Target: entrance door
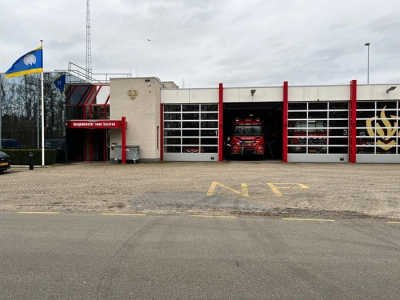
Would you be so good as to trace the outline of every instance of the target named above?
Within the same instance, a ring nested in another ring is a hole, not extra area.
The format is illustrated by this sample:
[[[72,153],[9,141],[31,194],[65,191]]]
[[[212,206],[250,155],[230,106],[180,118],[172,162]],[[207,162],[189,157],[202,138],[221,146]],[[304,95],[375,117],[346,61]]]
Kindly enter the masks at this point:
[[[106,140],[108,136],[106,130],[85,130],[85,161],[107,161],[109,158],[107,154],[107,142]]]
[[[164,105],[164,161],[218,161],[218,104],[185,104],[183,105]]]
[[[95,130],[87,129],[68,129],[67,132],[68,150],[67,148],[68,157],[68,161],[109,161],[109,152],[107,146],[107,141],[109,138],[108,130],[106,129]]]
[[[296,102],[294,103],[289,103],[288,120],[288,162],[348,162],[348,146],[349,142],[348,135],[349,122],[348,117],[349,113],[348,106],[348,102],[313,102],[305,103]]]
[[[225,103],[224,106],[223,118],[224,122],[224,141],[227,136],[232,136],[233,132],[234,119],[244,119],[248,118],[255,119],[260,119],[263,123],[263,132],[265,140],[265,147],[264,160],[282,160],[282,106],[281,102],[262,102],[258,103]],[[238,159],[245,160],[255,160],[251,155],[238,156]]]

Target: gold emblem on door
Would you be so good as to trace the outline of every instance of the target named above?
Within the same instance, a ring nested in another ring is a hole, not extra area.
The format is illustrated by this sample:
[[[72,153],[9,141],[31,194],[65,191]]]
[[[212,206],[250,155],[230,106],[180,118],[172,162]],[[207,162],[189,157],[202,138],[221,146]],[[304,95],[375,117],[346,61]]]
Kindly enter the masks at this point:
[[[399,118],[395,115],[390,115],[390,118],[386,116],[386,106],[381,110],[380,117],[376,116],[366,120],[366,124],[368,135],[371,137],[377,137],[376,145],[382,149],[386,151],[390,149],[397,144],[396,143],[395,137],[400,134],[398,131],[398,122]]]

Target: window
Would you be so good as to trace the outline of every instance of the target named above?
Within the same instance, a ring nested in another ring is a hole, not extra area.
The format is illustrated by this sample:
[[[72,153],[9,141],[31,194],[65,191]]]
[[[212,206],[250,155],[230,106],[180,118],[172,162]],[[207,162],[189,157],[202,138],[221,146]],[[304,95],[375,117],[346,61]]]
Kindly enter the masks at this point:
[[[167,156],[170,153],[189,153],[193,154],[206,153],[218,153],[218,105],[210,104],[202,104],[200,105],[164,105],[164,152]]]
[[[357,154],[399,154],[399,136],[400,132],[399,127],[399,101],[390,101],[380,102],[371,101],[367,102],[358,102],[357,104],[358,112],[357,110],[356,135]]]
[[[319,154],[342,153],[348,153],[348,102],[320,102],[318,103],[289,103],[288,120],[288,153]]]
[[[262,135],[263,133],[263,131],[262,126],[258,125],[235,125],[233,129],[233,134],[236,135],[247,136]]]

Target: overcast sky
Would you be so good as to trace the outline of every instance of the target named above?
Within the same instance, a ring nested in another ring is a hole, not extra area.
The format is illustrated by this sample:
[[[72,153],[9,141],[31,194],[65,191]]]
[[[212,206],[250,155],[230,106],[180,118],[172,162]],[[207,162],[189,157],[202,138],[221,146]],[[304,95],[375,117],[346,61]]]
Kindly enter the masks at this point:
[[[164,81],[174,81],[177,85],[189,88],[217,87],[220,82],[226,87],[281,86],[285,80],[291,85],[323,85],[348,84],[354,78],[361,84],[367,84],[368,48],[364,44],[370,41],[370,83],[400,83],[400,0],[394,0],[155,0],[90,0],[91,40],[92,69],[94,73],[132,73],[132,76],[155,76]],[[86,68],[86,0],[2,0],[0,18],[2,25],[0,29],[0,72],[4,73],[20,56],[40,46],[40,40],[44,39],[44,71],[68,69],[68,61]]]

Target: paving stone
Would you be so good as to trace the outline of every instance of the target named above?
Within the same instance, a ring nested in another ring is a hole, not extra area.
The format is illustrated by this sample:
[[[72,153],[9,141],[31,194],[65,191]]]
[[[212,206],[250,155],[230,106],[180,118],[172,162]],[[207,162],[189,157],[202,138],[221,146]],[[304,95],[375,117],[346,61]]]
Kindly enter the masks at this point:
[[[186,213],[220,213],[274,215],[315,215],[320,214],[326,216],[377,217],[400,219],[400,164],[365,164],[279,163],[234,161],[229,163],[205,162],[172,162],[127,164],[99,163],[78,163],[40,167],[34,169],[14,167],[0,175],[0,210],[15,211],[107,212]]]

